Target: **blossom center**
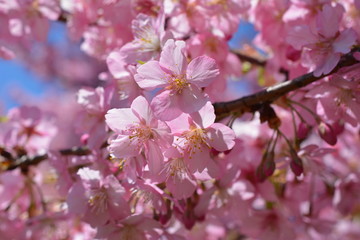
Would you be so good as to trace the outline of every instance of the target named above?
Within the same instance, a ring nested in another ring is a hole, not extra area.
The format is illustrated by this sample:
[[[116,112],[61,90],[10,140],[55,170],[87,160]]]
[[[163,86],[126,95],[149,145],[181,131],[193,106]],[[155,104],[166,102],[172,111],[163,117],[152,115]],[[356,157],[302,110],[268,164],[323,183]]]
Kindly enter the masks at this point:
[[[187,80],[184,76],[176,76],[171,79],[170,84],[167,88],[168,89],[170,89],[176,92],[181,94],[184,88],[188,87],[190,85]]]
[[[154,138],[154,135],[152,130],[149,126],[141,125],[136,125],[138,126],[134,126],[129,129],[130,132],[129,139],[136,139],[140,141],[140,142],[144,142]]]
[[[202,146],[207,146],[210,148],[206,140],[206,134],[205,136],[206,130],[204,129],[192,127],[191,128],[190,130],[183,133],[182,136],[183,137],[185,138],[185,144],[187,148],[187,150],[190,154],[190,155],[195,153],[198,150],[202,151],[201,150]]]
[[[145,52],[153,52],[160,51],[161,49],[159,37],[156,34],[154,30],[151,26],[145,26],[144,28],[137,32],[136,33],[138,36],[138,41],[141,45],[140,51]]]
[[[98,214],[102,213],[106,211],[108,207],[108,197],[105,189],[104,188],[100,188],[102,189],[97,190],[90,198],[88,201],[91,207],[91,211],[92,211],[97,214]]]
[[[132,225],[124,225],[121,236],[121,239],[127,240],[131,240],[135,238],[133,237],[138,235],[138,231],[136,227]]]
[[[164,169],[166,172],[166,178],[167,180],[170,176],[171,177],[175,178],[181,181],[186,178],[186,177],[188,174],[187,168],[183,158],[173,158],[167,162]]]

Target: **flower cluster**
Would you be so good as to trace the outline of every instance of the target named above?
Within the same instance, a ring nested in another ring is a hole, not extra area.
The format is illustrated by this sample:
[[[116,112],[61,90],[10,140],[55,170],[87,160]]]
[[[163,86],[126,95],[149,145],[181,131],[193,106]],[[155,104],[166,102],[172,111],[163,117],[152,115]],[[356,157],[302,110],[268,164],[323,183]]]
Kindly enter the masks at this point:
[[[233,0],[60,0],[0,0],[0,57],[7,60],[18,58],[39,73],[71,90],[60,98],[51,97],[39,103],[28,101],[0,117],[0,239],[182,239],[238,239],[285,240],[360,239],[359,205],[360,201],[359,125],[360,121],[360,76],[359,72],[360,0],[333,1],[329,0],[271,0],[263,1]],[[54,46],[44,46],[51,21],[58,21],[65,26],[72,41],[82,41],[78,45],[87,56],[79,55],[69,46],[70,52],[58,52]],[[251,22],[258,32],[254,40],[236,48],[227,42],[235,36],[238,26],[245,21]],[[270,87],[258,93],[231,101],[247,90],[255,91],[266,86]],[[31,45],[38,57],[28,54]]]

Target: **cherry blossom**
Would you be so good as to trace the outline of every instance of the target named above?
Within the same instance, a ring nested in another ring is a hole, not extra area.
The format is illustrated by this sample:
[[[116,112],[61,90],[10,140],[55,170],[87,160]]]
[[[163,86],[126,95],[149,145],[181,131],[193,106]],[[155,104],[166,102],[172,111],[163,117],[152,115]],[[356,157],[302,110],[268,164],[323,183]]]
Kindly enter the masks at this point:
[[[119,183],[114,176],[110,175],[104,178],[101,176],[99,171],[94,170],[87,168],[83,168],[78,171],[78,175],[80,176],[80,180],[73,185],[69,192],[68,201],[69,210],[75,214],[82,215],[85,221],[89,223],[92,226],[101,226],[112,220],[112,221],[122,219],[130,215],[130,208],[126,207],[127,203],[123,196],[125,192],[123,187]]]
[[[2,93],[11,96],[15,107],[0,103],[0,239],[144,239],[176,240],[199,239],[319,240],[360,239],[359,202],[360,151],[359,122],[360,0],[333,1],[329,0],[163,0],[0,0],[0,58],[11,67],[2,67]],[[11,84],[29,79],[12,79],[7,85],[8,73],[14,65],[21,65],[52,89],[46,90],[39,100]]]
[[[340,58],[341,54],[349,52],[351,47],[355,43],[356,37],[355,32],[351,29],[346,29],[340,32],[339,29],[340,22],[343,14],[343,8],[339,5],[334,6],[329,5],[325,5],[322,10],[316,17],[316,27],[312,28],[311,26],[296,26],[291,32],[287,40],[291,44],[297,49],[303,49],[303,53],[302,57],[308,61],[302,64],[314,71],[314,75],[317,76],[331,72],[338,62]]]
[[[184,54],[185,46],[185,42],[181,41],[175,41],[171,39],[166,42],[160,57],[160,61],[150,61],[142,65],[138,69],[138,74],[134,77],[140,87],[147,90],[151,90],[157,88],[165,88],[152,100],[151,105],[154,112],[161,120],[169,120],[173,119],[181,114],[181,112],[190,113],[197,111],[207,103],[207,96],[201,92],[201,88],[208,86],[211,82],[219,73],[214,60],[205,56],[194,58],[188,65]]]
[[[109,150],[115,156],[120,158],[138,156],[143,150],[147,157],[150,170],[157,174],[160,170],[163,158],[161,149],[166,147],[172,143],[172,137],[168,127],[165,122],[163,122],[155,118],[146,99],[140,96],[134,100],[130,108],[120,109],[111,109],[105,116],[107,125],[117,134],[110,140]]]

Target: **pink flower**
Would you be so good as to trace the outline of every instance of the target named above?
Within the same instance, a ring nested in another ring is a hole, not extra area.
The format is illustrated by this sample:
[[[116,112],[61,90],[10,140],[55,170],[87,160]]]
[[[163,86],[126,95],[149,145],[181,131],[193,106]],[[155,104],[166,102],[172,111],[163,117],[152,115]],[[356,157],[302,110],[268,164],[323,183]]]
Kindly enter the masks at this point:
[[[184,150],[184,156],[189,165],[189,167],[192,173],[197,172],[195,171],[201,172],[206,168],[213,168],[214,164],[210,156],[210,150],[213,148],[218,151],[222,152],[231,149],[234,145],[235,134],[232,129],[220,123],[214,123],[215,119],[214,108],[209,101],[199,112],[190,114],[191,115],[184,114],[168,123],[176,137],[175,145]]]
[[[314,76],[319,76],[323,74],[327,74],[331,72],[340,60],[341,55],[349,52],[352,45],[355,44],[356,38],[356,33],[351,29],[347,29],[343,31],[339,32],[339,29],[344,9],[341,5],[331,6],[330,4],[326,4],[316,17],[316,29],[306,25],[297,26],[291,31],[287,40],[293,47],[299,50],[303,49],[302,62],[303,66],[310,68],[310,70],[314,70]]]
[[[329,121],[334,122],[342,121],[349,123],[355,127],[359,121],[360,123],[360,107],[359,86],[358,82],[351,79],[352,78],[346,79],[338,74],[333,74],[329,80],[330,81],[325,81],[318,85],[312,88],[306,95],[306,97],[310,97],[319,100],[323,109],[324,114]]]
[[[161,173],[162,177],[166,183],[166,187],[172,194],[176,199],[185,199],[189,197],[193,194],[196,189],[197,185],[196,180],[193,174],[189,171],[188,165],[184,159],[183,155],[178,149],[174,148],[169,148],[165,153],[165,155],[168,159],[164,165],[164,167]]]
[[[234,33],[239,25],[241,14],[244,14],[251,6],[250,1],[246,0],[210,0],[212,1],[205,0],[201,0],[200,3],[206,8],[206,12],[205,19],[209,19],[211,27],[221,31],[225,37],[229,39]]]
[[[0,10],[8,14],[9,14],[9,25],[11,34],[15,36],[29,37],[41,41],[45,41],[49,27],[49,20],[55,20],[59,18],[60,12],[59,2],[55,0],[40,0],[32,1],[15,0],[11,1],[4,1],[7,2],[0,5]]]
[[[342,214],[347,215],[352,213],[359,204],[360,194],[359,176],[353,173],[351,173],[343,179],[338,179],[335,184],[335,189],[336,187],[335,194],[333,199],[333,203]]]
[[[135,74],[135,79],[141,88],[148,90],[152,90],[156,88],[166,88],[152,99],[151,106],[155,114],[162,120],[171,120],[179,116],[182,112],[189,113],[197,111],[207,103],[207,96],[201,90],[201,88],[208,86],[219,73],[215,61],[207,56],[201,56],[194,59],[188,64],[184,54],[185,42],[181,41],[175,41],[171,39],[166,42],[160,57],[160,61],[150,61],[139,67],[137,76]]]
[[[134,40],[124,45],[119,51],[115,51],[111,53],[109,57],[115,57],[113,56],[119,54],[125,63],[130,64],[135,64],[141,61],[147,61],[155,57],[159,56],[161,48],[164,44],[166,39],[170,37],[169,34],[165,34],[164,25],[165,19],[164,15],[160,15],[157,19],[144,14],[140,14],[132,21],[132,31],[134,35]]]
[[[110,102],[112,98],[113,94],[113,88],[109,87],[104,89],[103,87],[98,87],[95,89],[87,88],[83,88],[79,90],[77,96],[79,104],[83,107],[83,111],[78,116],[78,120],[76,126],[78,131],[83,134],[88,136],[87,142],[90,147],[101,146],[104,142],[107,135],[106,129],[106,125],[104,121],[104,117],[106,113],[110,108]]]
[[[111,109],[105,116],[107,125],[117,134],[110,140],[109,149],[111,153],[120,158],[126,158],[140,155],[143,150],[148,161],[149,168],[152,173],[156,173],[160,171],[163,158],[162,151],[163,148],[167,148],[172,142],[172,138],[169,127],[163,122],[155,118],[151,110],[147,101],[144,97],[140,96],[135,99],[131,105],[131,108],[117,109]]]
[[[41,150],[46,150],[49,146],[51,141],[57,133],[57,129],[54,123],[56,122],[52,115],[43,113],[39,108],[31,106],[24,106],[17,108],[15,108],[9,111],[8,116],[8,120],[5,124],[1,124],[0,133],[2,133],[0,136],[0,144],[4,145],[10,148],[15,146],[19,147],[23,147],[28,153],[33,154]]]
[[[121,100],[127,99],[131,103],[137,96],[142,95],[143,90],[139,87],[134,78],[134,76],[136,73],[136,67],[132,65],[127,65],[121,55],[117,52],[112,52],[107,59],[107,64],[110,72],[113,77],[107,75],[107,81],[112,81],[114,86],[117,90],[119,96]]]
[[[149,213],[150,212],[155,212],[159,214],[165,215],[167,213],[167,209],[165,199],[163,198],[164,192],[154,184],[140,180],[138,180],[132,189],[132,197],[139,199],[135,201],[137,201],[137,205],[141,205],[139,203],[143,203],[144,207],[148,206]]]
[[[133,215],[120,221],[116,224],[109,224],[98,228],[96,239],[101,239],[116,240],[118,239],[131,240],[160,239],[159,233],[158,233],[161,229],[161,225],[155,220],[144,215]]]
[[[94,227],[104,225],[109,221],[120,220],[130,215],[130,209],[126,201],[123,197],[125,190],[120,184],[118,180],[111,174],[104,178],[101,176],[99,171],[90,169],[86,167],[79,170],[78,173],[80,180],[76,183],[73,186],[70,190],[67,201],[71,213],[78,214],[83,217],[84,220]]]

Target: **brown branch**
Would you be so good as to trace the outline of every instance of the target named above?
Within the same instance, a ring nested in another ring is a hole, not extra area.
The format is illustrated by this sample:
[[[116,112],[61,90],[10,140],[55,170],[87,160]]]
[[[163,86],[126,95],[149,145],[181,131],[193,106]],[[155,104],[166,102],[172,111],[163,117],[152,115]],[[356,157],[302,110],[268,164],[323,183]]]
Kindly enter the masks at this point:
[[[341,68],[353,65],[359,62],[353,57],[353,52],[360,50],[355,48],[353,51],[343,56],[337,65],[330,73],[316,77],[313,74],[313,72],[306,74],[289,81],[282,82],[276,85],[267,88],[263,90],[253,94],[243,97],[239,99],[227,102],[222,102],[214,103],[215,112],[217,117],[217,121],[231,115],[239,116],[246,112],[254,112],[258,110],[263,104],[267,104],[271,103],[290,92],[306,86],[311,83],[323,78],[336,72]]]
[[[232,53],[236,55],[239,59],[239,60],[251,63],[252,64],[263,67],[267,66],[266,65],[266,60],[261,60],[248,55],[244,54],[239,51],[235,50],[231,50]]]
[[[49,158],[49,155],[47,154],[38,155],[31,157],[24,155],[20,157],[16,158],[14,158],[11,154],[0,147],[0,152],[2,157],[6,159],[5,161],[0,162],[2,170],[5,171],[10,171],[19,168],[24,172],[25,171],[26,172],[30,166],[32,166],[36,165],[45,160]],[[91,150],[86,147],[74,147],[72,148],[59,150],[59,153],[64,156],[85,156],[91,154]]]
[[[89,155],[91,152],[91,150],[85,147],[72,147],[74,148],[66,149],[59,150],[60,154],[66,156],[72,155],[75,156],[82,156]]]
[[[70,14],[64,11],[62,11],[59,16],[57,20],[58,21],[63,23],[67,23],[69,20]]]
[[[243,61],[248,62],[251,64],[256,65],[262,67],[266,67],[267,61],[265,60],[258,59],[248,55],[244,54],[239,51],[235,50],[231,50],[231,52],[237,56],[239,60]],[[288,78],[288,74],[289,74],[288,70],[284,68],[280,68],[279,71],[281,73],[285,75],[286,77],[287,80]]]

